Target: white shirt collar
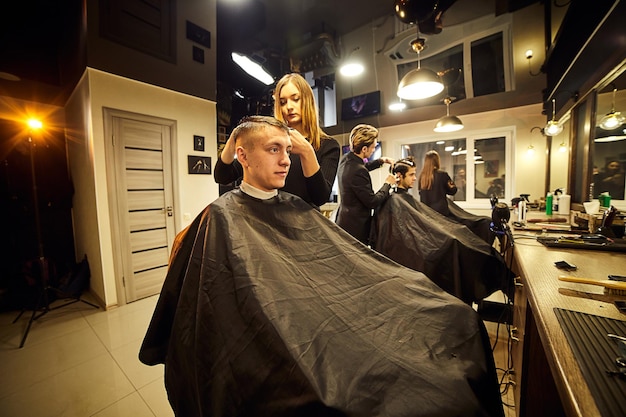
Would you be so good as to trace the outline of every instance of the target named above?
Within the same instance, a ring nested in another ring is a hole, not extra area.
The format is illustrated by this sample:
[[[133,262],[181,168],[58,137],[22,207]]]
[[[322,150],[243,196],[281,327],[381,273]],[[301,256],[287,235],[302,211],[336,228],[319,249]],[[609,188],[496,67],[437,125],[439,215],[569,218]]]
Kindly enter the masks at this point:
[[[258,199],[265,200],[270,199],[274,197],[279,193],[277,189],[270,191],[264,191],[257,188],[243,181],[240,186],[241,191],[249,195]]]

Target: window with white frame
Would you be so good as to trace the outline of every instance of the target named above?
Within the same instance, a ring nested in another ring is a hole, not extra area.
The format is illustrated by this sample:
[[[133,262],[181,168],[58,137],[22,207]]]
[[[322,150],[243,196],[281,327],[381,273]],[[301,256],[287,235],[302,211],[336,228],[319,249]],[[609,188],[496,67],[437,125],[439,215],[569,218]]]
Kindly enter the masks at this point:
[[[441,170],[446,171],[457,185],[458,190],[456,194],[450,198],[462,206],[470,207],[488,207],[492,195],[503,201],[508,201],[514,194],[512,187],[511,176],[513,171],[512,160],[512,128],[506,128],[491,131],[472,134],[451,136],[447,138],[434,141],[430,138],[426,138],[402,145],[402,157],[414,156],[418,175],[421,171],[423,164],[423,157],[429,150],[434,150],[439,153],[441,161]],[[418,184],[411,190],[415,198],[419,200]]]
[[[511,51],[510,23],[501,24],[495,27],[486,28],[486,24],[476,24],[477,30],[474,34],[465,36],[460,43],[458,38],[451,37],[447,45],[445,39],[437,38],[443,34],[427,39],[426,44],[427,48],[420,54],[420,66],[434,71],[440,74],[446,86],[443,92],[436,96],[425,99],[409,101],[407,107],[415,107],[440,104],[445,96],[454,97],[454,101],[513,90],[513,71]],[[403,54],[392,53],[388,55],[395,61],[398,82],[410,71],[417,68],[417,57],[414,53],[410,58]],[[432,49],[428,46],[434,44]]]

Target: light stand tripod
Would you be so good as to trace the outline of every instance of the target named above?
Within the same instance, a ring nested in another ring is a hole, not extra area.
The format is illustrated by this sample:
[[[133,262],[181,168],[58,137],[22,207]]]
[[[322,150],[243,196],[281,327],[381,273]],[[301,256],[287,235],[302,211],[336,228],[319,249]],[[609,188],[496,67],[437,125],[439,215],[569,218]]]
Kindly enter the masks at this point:
[[[28,141],[29,143],[30,162],[32,185],[32,195],[36,234],[38,249],[38,265],[39,269],[38,274],[36,303],[33,307],[32,313],[21,341],[19,347],[23,347],[30,330],[33,322],[50,311],[72,304],[76,302],[80,301],[96,308],[100,307],[81,299],[79,296],[68,302],[53,308],[50,307],[50,302],[47,291],[52,290],[58,293],[63,293],[61,291],[51,286],[49,280],[49,270],[48,261],[45,257],[44,252],[44,248],[41,230],[41,224],[36,175],[36,167],[34,157],[34,150],[35,144],[30,134]],[[16,323],[25,311],[24,307],[12,323]]]

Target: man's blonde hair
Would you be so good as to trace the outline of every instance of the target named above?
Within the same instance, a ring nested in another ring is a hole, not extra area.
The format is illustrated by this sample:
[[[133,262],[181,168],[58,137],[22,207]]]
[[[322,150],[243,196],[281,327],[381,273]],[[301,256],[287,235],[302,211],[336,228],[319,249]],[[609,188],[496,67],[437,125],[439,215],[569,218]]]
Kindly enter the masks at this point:
[[[376,128],[370,125],[366,124],[359,124],[353,128],[350,134],[350,148],[352,152],[356,153],[360,153],[363,147],[368,147],[372,145],[377,140],[379,132]]]

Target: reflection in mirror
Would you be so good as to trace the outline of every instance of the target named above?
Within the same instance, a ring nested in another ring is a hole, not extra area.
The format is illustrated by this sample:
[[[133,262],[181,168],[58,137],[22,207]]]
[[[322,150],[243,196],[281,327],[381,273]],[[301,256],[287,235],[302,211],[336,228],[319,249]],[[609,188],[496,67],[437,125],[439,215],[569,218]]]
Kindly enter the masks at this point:
[[[611,196],[611,200],[624,200],[626,185],[625,179],[626,163],[626,120],[623,115],[626,111],[626,73],[622,73],[619,77],[597,92],[596,125],[594,132],[594,139],[592,147],[593,169],[592,177],[594,198],[598,198],[600,194],[607,193]]]
[[[563,131],[559,135],[549,138],[550,147],[549,150],[549,184],[547,191],[553,192],[557,189],[561,189],[566,193],[570,192],[568,181],[568,174],[570,158],[570,142],[569,138],[570,132],[570,119],[565,117],[560,119],[563,127]]]

